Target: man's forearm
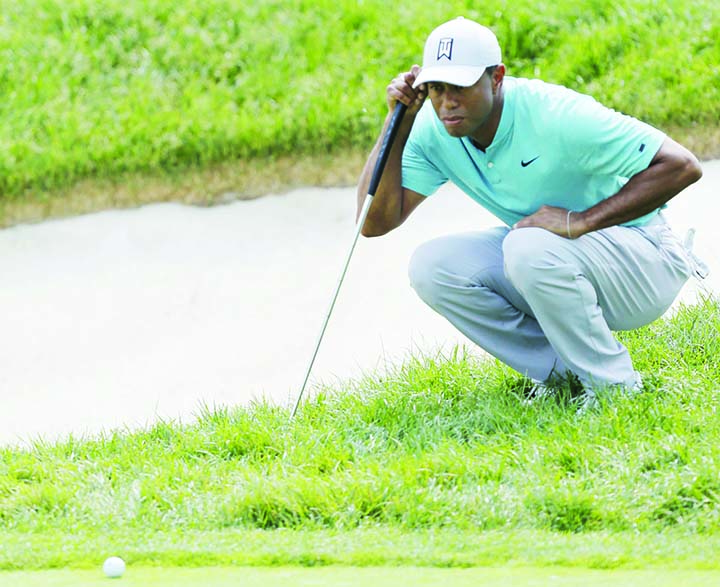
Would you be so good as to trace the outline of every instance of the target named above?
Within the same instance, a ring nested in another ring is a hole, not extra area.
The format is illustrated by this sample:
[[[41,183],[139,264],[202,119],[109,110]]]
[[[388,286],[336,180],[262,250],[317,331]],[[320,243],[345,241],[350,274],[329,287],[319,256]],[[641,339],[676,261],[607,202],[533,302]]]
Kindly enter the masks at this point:
[[[625,223],[649,213],[658,208],[701,177],[702,171],[697,159],[686,149],[670,139],[666,139],[648,168],[635,176],[616,194],[583,211],[573,211],[555,206],[543,206],[536,212],[516,223],[514,228],[538,227],[543,228],[561,236],[574,239],[593,231]]]
[[[700,165],[691,153],[673,141],[668,139],[648,168],[635,176],[615,195],[584,211],[572,214],[572,235],[576,236],[611,226],[622,224],[647,214],[660,207],[688,186],[700,179],[702,172]]]
[[[406,114],[401,124],[392,147],[371,208],[364,225],[362,233],[366,236],[374,236],[384,234],[400,225],[403,219],[402,154],[414,120],[414,114]],[[357,195],[357,215],[359,215],[366,197],[373,172],[376,164],[384,134],[387,130],[392,115],[388,113],[383,130],[366,163],[360,178]]]

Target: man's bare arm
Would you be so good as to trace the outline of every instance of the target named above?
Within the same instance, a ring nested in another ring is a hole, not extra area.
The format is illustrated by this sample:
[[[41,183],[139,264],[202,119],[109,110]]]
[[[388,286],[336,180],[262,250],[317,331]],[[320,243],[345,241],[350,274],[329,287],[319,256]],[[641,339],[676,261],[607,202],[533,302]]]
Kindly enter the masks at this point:
[[[358,216],[362,208],[377,159],[383,135],[387,130],[395,105],[399,101],[407,105],[408,107],[391,150],[380,182],[362,230],[363,236],[380,236],[401,225],[420,203],[425,200],[424,196],[402,187],[402,154],[416,116],[426,97],[426,89],[422,86],[416,90],[411,87],[420,69],[417,65],[411,71],[400,75],[391,82],[387,89],[387,99],[389,111],[383,130],[365,165],[359,181],[357,196],[358,205],[357,210]]]
[[[692,153],[669,137],[663,143],[647,169],[637,174],[616,194],[583,211],[574,212],[568,217],[568,209],[550,206],[543,206],[535,213],[516,223],[515,228],[532,227],[541,227],[562,236],[576,238],[590,232],[630,221],[651,212],[664,204],[687,187],[701,178],[702,170],[698,161]]]

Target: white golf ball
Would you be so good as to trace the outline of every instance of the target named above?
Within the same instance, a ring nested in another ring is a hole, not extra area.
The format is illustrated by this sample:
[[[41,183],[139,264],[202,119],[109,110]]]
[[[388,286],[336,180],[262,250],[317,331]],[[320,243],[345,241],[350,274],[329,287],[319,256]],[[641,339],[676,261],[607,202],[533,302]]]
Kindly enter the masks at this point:
[[[113,556],[106,559],[103,564],[103,571],[105,575],[109,578],[118,578],[122,576],[126,568],[124,560],[117,556]]]

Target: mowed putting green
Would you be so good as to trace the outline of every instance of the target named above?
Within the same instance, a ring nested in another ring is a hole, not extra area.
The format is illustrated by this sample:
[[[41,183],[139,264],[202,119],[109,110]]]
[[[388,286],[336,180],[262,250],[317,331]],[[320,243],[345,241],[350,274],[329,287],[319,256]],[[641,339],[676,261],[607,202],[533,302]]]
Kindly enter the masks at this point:
[[[451,585],[455,587],[502,587],[569,586],[600,587],[611,586],[696,587],[720,584],[720,571],[678,570],[595,570],[575,568],[544,567],[498,568],[450,568],[396,567],[338,567],[304,568],[213,567],[209,568],[129,568],[121,579],[107,579],[100,570],[58,570],[23,572],[0,572],[0,586],[27,587],[96,587],[112,585],[119,587],[183,587],[188,586],[227,587],[240,585],[244,587],[315,586],[351,587],[372,585],[376,587]]]

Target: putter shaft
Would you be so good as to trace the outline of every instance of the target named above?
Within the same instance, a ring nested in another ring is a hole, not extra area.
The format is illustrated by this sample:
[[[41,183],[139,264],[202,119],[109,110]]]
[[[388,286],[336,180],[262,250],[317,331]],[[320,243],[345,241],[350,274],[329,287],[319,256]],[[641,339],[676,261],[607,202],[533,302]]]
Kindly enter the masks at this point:
[[[336,286],[309,364],[304,379],[301,389],[291,413],[291,420],[295,416],[300,404],[332,312],[339,294],[340,289],[344,279],[357,242],[362,230],[375,194],[379,185],[381,177],[406,108],[404,104],[398,102],[396,106],[386,132],[383,139],[364,203],[358,218],[353,239],[345,260],[344,265]]]

